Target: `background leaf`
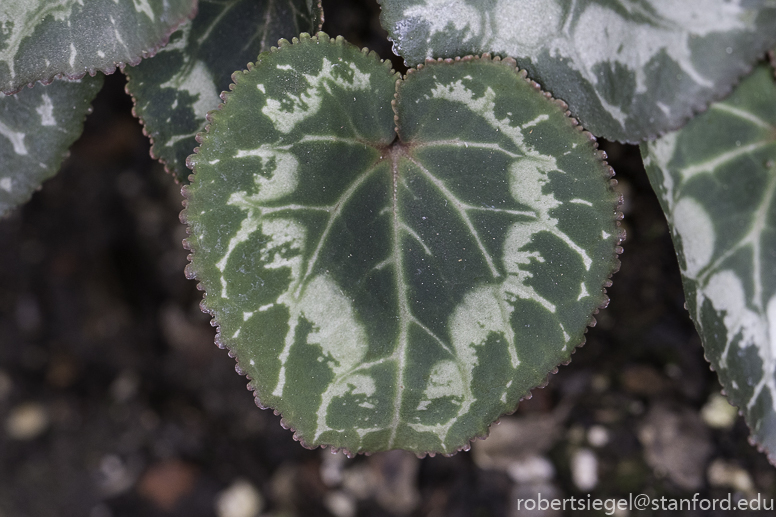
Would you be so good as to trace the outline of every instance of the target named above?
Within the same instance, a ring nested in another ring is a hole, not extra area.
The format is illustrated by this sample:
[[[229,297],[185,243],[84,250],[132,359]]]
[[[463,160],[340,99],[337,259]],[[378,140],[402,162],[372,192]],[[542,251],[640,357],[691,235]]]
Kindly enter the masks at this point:
[[[3,166],[0,170],[0,217],[16,206],[26,202],[42,182],[56,174],[71,145],[81,134],[84,120],[90,108],[90,104],[102,86],[103,75],[85,77],[79,81],[57,80],[48,85],[37,84],[34,88],[22,90],[18,94],[7,96],[0,93],[0,162]]]
[[[763,0],[755,2],[711,0],[675,3],[658,0],[623,2],[619,0],[494,0],[475,2],[464,0],[380,0],[383,9],[381,21],[393,40],[395,50],[411,65],[422,62],[425,58],[452,57],[474,53],[490,52],[516,58],[519,65],[556,97],[564,100],[586,128],[595,134],[613,140],[636,142],[679,127],[711,101],[724,95],[776,41],[776,2]]]
[[[177,26],[196,11],[196,0],[63,0],[55,2],[48,0],[4,0],[0,5],[0,92],[11,93],[37,81],[49,82],[55,77],[79,78],[88,73],[93,76],[97,70],[112,74],[116,67],[139,62],[141,58],[153,55]]]
[[[198,277],[208,294],[204,304],[220,327],[218,343],[231,348],[262,404],[275,407],[306,445],[328,444],[354,452],[402,448],[417,452],[456,452],[509,410],[580,344],[592,313],[607,300],[601,289],[617,266],[615,251],[622,238],[616,219],[617,196],[609,187],[610,172],[589,133],[579,131],[561,103],[550,100],[516,72],[514,63],[472,58],[455,63],[432,62],[397,85],[396,103],[397,141],[391,104],[397,76],[372,55],[321,34],[259,57],[251,71],[235,74],[236,84],[225,105],[210,114],[211,123],[197,154],[189,157],[195,171],[184,216],[190,226],[192,258],[187,274]]]
[[[657,141],[641,146],[651,183],[659,196],[671,228],[682,272],[688,308],[704,343],[706,356],[716,370],[730,400],[742,410],[757,442],[767,450],[771,462],[776,462],[776,293],[776,83],[768,67],[762,65],[723,102],[712,104],[709,110],[678,132],[670,133]]]
[[[267,50],[281,38],[289,38],[301,32],[314,32],[320,29],[323,14],[318,3],[314,5],[308,0],[234,0],[228,1],[202,0],[197,17],[184,25],[171,36],[169,45],[161,50],[155,58],[125,70],[128,77],[127,91],[135,98],[135,112],[143,121],[145,129],[152,141],[152,155],[159,158],[180,182],[186,182],[190,172],[184,163],[196,145],[195,134],[204,130],[206,113],[218,105],[220,92],[226,90],[231,82],[231,74],[236,70],[241,70],[261,52]]]

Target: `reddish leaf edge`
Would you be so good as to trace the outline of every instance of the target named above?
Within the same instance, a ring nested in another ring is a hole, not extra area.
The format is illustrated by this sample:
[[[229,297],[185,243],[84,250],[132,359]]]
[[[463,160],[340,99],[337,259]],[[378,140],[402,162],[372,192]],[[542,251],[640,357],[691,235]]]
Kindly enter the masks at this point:
[[[205,289],[192,263],[196,249],[187,238],[182,240],[182,247],[189,252],[184,273],[187,279],[197,281],[196,288],[204,293],[199,306],[201,311],[211,317],[210,325],[216,328],[215,345],[226,350],[229,357],[235,359],[235,371],[249,381],[246,387],[252,394],[257,407],[264,410],[271,409],[275,415],[281,417],[280,426],[293,433],[293,439],[309,450],[329,448],[333,454],[341,452],[351,459],[358,454],[369,456],[374,453],[367,451],[354,453],[346,448],[338,448],[327,444],[309,445],[282,416],[281,411],[261,403],[261,395],[256,387],[252,385],[252,377],[241,367],[234,351],[222,342],[220,324],[213,309],[209,308]],[[425,63],[409,70],[404,77],[397,78],[397,85],[409,75],[424,66],[433,63],[454,63],[459,61],[486,60],[506,65],[550,101],[559,106],[574,127],[588,138],[595,156],[603,164],[610,191],[616,193],[615,170],[608,164],[606,152],[599,149],[596,137],[580,125],[577,119],[571,116],[567,103],[542,90],[539,84],[528,77],[527,71],[517,68],[517,62],[512,58],[493,57],[488,53],[452,58],[427,59]],[[595,316],[609,305],[610,300],[606,290],[612,286],[612,277],[619,271],[621,264],[619,257],[623,252],[622,244],[626,238],[626,231],[620,226],[624,216],[622,211],[623,197],[620,192],[613,207],[614,217],[618,230],[611,271],[601,289],[597,307],[592,313],[584,332],[598,324]],[[492,426],[497,425],[502,417],[510,415],[517,411],[520,401],[531,399],[533,389],[544,389],[550,382],[551,376],[558,373],[559,367],[570,364],[572,357],[547,372],[544,380],[536,386],[527,390],[512,410],[506,412],[485,427],[483,432],[474,436],[450,453],[439,453],[435,451],[416,452],[417,458],[433,457],[439,454],[448,458],[462,451],[469,451],[476,440],[485,440],[489,435]],[[320,30],[315,36],[304,33],[290,41],[281,38],[278,47],[272,47],[269,52],[277,52],[286,47],[308,40],[318,43],[326,43],[356,47],[340,36],[333,38]],[[196,135],[197,142],[202,143],[210,129],[211,115],[222,109],[230,97],[230,92],[221,92],[222,102],[216,109],[209,112],[206,117],[208,122],[204,131]],[[189,194],[187,184],[181,190],[183,209],[178,217],[186,227],[186,233],[190,236],[191,229],[188,223],[187,211]],[[372,56],[387,67],[391,66],[390,60],[381,60],[376,52],[363,48],[361,53]],[[190,159],[195,155],[187,157],[187,166],[193,171],[189,178],[191,183],[196,175],[196,167]],[[249,63],[247,70],[233,73],[230,91],[235,87],[235,75],[253,70],[255,63]],[[571,356],[587,342],[584,335],[582,340],[571,348]],[[391,103],[395,113],[395,98]],[[193,153],[200,152],[198,146]]]
[[[31,200],[34,194],[42,189],[44,184],[55,177],[59,172],[65,162],[71,155],[72,143],[69,148],[63,151],[57,161],[53,173],[41,181],[37,188],[31,192],[21,201],[15,206],[4,212],[0,212],[0,221],[6,220],[14,213]],[[78,141],[83,133],[84,125],[87,117],[93,113],[93,104],[94,99],[99,92],[99,89],[92,98],[83,116],[79,121],[80,127],[80,131],[79,136],[74,140]],[[57,79],[67,81],[69,79]]]
[[[761,57],[756,60],[746,64],[736,73],[737,77],[729,86],[715,89],[703,100],[696,102],[688,107],[683,115],[676,124],[671,125],[662,131],[651,133],[638,139],[623,139],[611,140],[625,144],[638,145],[645,142],[653,141],[663,136],[668,133],[681,129],[688,123],[697,116],[707,111],[712,104],[727,98],[743,79],[752,73],[755,68],[763,58]],[[774,69],[774,74],[776,74],[776,49],[769,52]],[[381,26],[385,27],[382,0],[376,0],[380,6],[381,10],[380,19]],[[392,48],[397,49],[397,43],[389,34],[387,39],[391,42]],[[772,41],[759,50],[763,53],[768,52],[768,48],[774,43]],[[405,65],[410,66],[410,64],[405,60]]]
[[[772,466],[776,467],[776,450],[769,449],[766,445],[760,443],[755,435],[754,429],[746,415],[743,408],[732,401],[728,396],[724,385],[720,390],[720,394],[724,397],[730,405],[737,409],[738,415],[743,418],[746,425],[750,432],[747,438],[749,445],[765,456],[768,461]],[[701,343],[703,351],[703,357],[708,364],[709,370],[717,374],[717,379],[721,386],[718,373],[713,363],[707,354],[707,350],[699,331],[695,329],[701,339]],[[774,80],[776,80],[776,50],[769,53],[774,70]],[[687,306],[685,302],[685,310],[687,310]]]
[[[150,144],[149,153],[150,157],[163,165],[165,173],[171,175],[176,185],[183,185],[187,184],[180,177],[186,178],[183,172],[179,172],[174,168],[175,164],[171,164],[161,156],[157,156],[154,150],[155,140],[148,130],[146,121],[137,113],[138,99],[130,92],[130,77],[125,74],[126,82],[124,89],[126,94],[130,96],[132,103],[132,108],[131,113],[138,120],[141,125],[143,135],[149,139]],[[322,5],[322,0],[318,0],[313,14],[318,16],[317,30],[320,32],[325,20],[325,14]],[[182,22],[168,35],[167,39],[181,26]],[[221,92],[219,96],[223,99],[225,92]],[[244,69],[234,72],[234,73],[247,71]],[[249,62],[247,66],[253,64]],[[193,148],[192,152],[197,152]],[[195,17],[193,14],[190,19]],[[136,66],[137,63],[130,66]],[[208,130],[206,125],[205,131]]]
[[[708,96],[693,103],[685,110],[683,115],[678,119],[677,123],[669,125],[665,130],[649,134],[639,139],[623,139],[611,140],[622,144],[635,145],[654,141],[668,134],[682,129],[690,122],[698,116],[708,111],[712,104],[725,100],[745,78],[752,74],[755,69],[763,62],[764,53],[760,57],[753,61],[745,64],[736,74],[735,78],[728,86],[714,89]]]
[[[144,118],[137,112],[138,101],[137,97],[130,92],[130,77],[125,74],[125,82],[124,91],[130,98],[132,103],[131,114],[137,119],[141,126],[142,134],[149,139],[149,156],[163,165],[164,171],[171,176],[175,184],[177,185],[182,183],[179,177],[179,173],[175,170],[173,164],[169,163],[163,157],[159,156],[154,152],[155,140],[151,133],[148,129],[148,125]]]
[[[750,432],[747,438],[748,443],[760,453],[764,455],[770,464],[776,467],[776,450],[772,450],[763,444],[761,444],[755,436],[753,428],[741,407],[735,404],[727,395],[726,388],[722,387],[719,392],[727,401],[730,405],[736,408],[739,416],[743,418],[746,425]],[[713,363],[709,358],[707,354],[707,350],[702,338],[700,331],[696,330],[697,334],[701,339],[704,360],[708,363],[709,370],[717,374],[717,379],[720,384],[719,377]],[[776,49],[768,52],[766,58],[773,70],[774,80],[776,80]],[[685,310],[687,310],[687,306],[685,301]],[[714,104],[710,102],[709,107]],[[756,65],[762,64],[759,61]]]
[[[737,409],[737,413],[744,421],[750,432],[747,437],[747,441],[749,445],[765,456],[768,461],[772,466],[776,467],[776,451],[773,451],[763,444],[758,441],[754,434],[753,429],[748,420],[741,406],[736,404],[730,400],[724,387],[721,387],[719,393],[726,399],[727,403]],[[703,346],[703,357],[708,364],[710,371],[716,374],[717,372],[712,362],[707,355],[705,346]]]
[[[44,85],[50,85],[55,79],[75,80],[79,80],[88,74],[93,77],[100,71],[106,75],[112,75],[118,69],[123,71],[126,66],[136,66],[144,59],[154,57],[159,50],[167,45],[170,37],[183,23],[194,18],[198,12],[198,0],[191,0],[191,8],[189,13],[181,18],[170,27],[156,44],[145,50],[142,50],[139,55],[127,62],[119,61],[115,61],[113,66],[107,66],[103,68],[91,68],[86,70],[82,73],[71,75],[63,72],[37,79],[26,84],[27,87],[32,88],[35,84],[40,83]],[[5,95],[13,95],[24,89],[24,85],[14,90],[2,91]]]

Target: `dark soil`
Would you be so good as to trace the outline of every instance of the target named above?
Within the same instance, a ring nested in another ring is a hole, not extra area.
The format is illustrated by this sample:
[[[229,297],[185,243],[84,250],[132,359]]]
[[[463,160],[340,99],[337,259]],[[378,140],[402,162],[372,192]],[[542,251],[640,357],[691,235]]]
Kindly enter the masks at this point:
[[[517,411],[495,430],[506,445],[497,455],[505,462],[489,462],[486,449],[444,457],[418,459],[397,452],[347,460],[326,451],[303,449],[270,411],[258,410],[227,353],[213,345],[214,330],[197,307],[202,294],[182,275],[187,256],[181,245],[186,229],[177,221],[181,205],[180,188],[148,154],[149,144],[132,114],[121,73],[112,75],[94,104],[94,110],[62,171],[25,205],[0,223],[0,447],[0,517],[214,516],[216,497],[237,480],[244,480],[264,498],[264,515],[285,516],[351,515],[518,516],[515,498],[541,491],[544,496],[627,497],[630,492],[669,497],[750,497],[758,492],[766,499],[776,495],[776,470],[747,442],[748,430],[740,416],[729,429],[712,429],[697,415],[719,387],[685,309],[679,272],[665,220],[643,170],[637,148],[603,142],[625,197],[627,239],[620,272],[614,278],[610,307],[601,313],[584,347]],[[365,2],[325,2],[327,30],[388,57],[391,49],[376,19],[377,7]],[[571,473],[580,449],[591,453],[597,462],[597,482],[587,491]],[[27,436],[15,436],[6,426],[22,407],[46,420]],[[555,472],[533,475],[516,473],[527,458],[539,458]],[[747,475],[751,486],[720,481],[719,470]],[[673,429],[667,444],[654,434]],[[664,454],[682,443],[679,453]],[[513,428],[524,430],[509,439]]]

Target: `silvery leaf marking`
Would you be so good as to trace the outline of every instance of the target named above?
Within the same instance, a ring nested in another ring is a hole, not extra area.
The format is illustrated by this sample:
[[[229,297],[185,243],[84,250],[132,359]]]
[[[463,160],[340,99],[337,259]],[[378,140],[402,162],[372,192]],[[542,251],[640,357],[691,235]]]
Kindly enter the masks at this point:
[[[624,1],[618,0],[499,0],[492,2],[472,2],[465,0],[382,0],[382,23],[394,41],[395,50],[411,64],[421,63],[425,58],[453,57],[471,53],[490,52],[515,58],[547,89],[570,104],[572,112],[593,133],[611,139],[635,142],[678,127],[705,104],[727,92],[739,77],[776,42],[776,3],[712,0],[679,3],[669,0]]]
[[[707,356],[719,373],[721,381],[731,401],[742,409],[758,443],[765,447],[773,461],[776,442],[776,275],[776,264],[773,259],[776,245],[776,82],[766,67],[761,66],[737,88],[729,99],[712,105],[709,111],[680,131],[667,135],[642,149],[651,182],[659,194],[677,246],[690,313],[703,340]]]
[[[185,215],[191,230],[192,261],[189,271],[201,280],[208,293],[206,305],[220,323],[219,342],[233,350],[264,405],[276,407],[305,443],[343,447],[353,452],[403,448],[419,452],[458,450],[502,413],[509,410],[580,342],[591,313],[605,298],[594,286],[603,284],[614,266],[614,249],[621,237],[615,219],[617,199],[608,186],[608,174],[588,135],[577,130],[560,105],[548,100],[517,73],[512,63],[486,59],[427,65],[396,85],[397,76],[373,56],[321,34],[261,55],[250,71],[238,74],[225,106],[210,114],[212,123],[191,163],[196,170]],[[441,118],[450,112],[470,122],[470,127]],[[490,83],[514,85],[497,93]],[[591,260],[610,255],[611,261]],[[389,108],[396,93],[395,112]]]
[[[116,67],[139,62],[141,58],[148,57],[166,42],[171,31],[191,15],[196,8],[196,0],[93,0],[86,2],[82,0],[4,0],[0,5],[0,92],[11,93],[37,81],[49,82],[55,77],[82,77],[86,74],[94,75],[98,71],[112,73]]]
[[[31,89],[26,89],[14,95],[7,96],[0,93],[0,161],[3,165],[0,171],[0,216],[28,200],[41,183],[56,174],[71,145],[81,134],[84,119],[90,108],[90,104],[102,85],[103,79],[101,75],[97,77],[87,77],[77,81],[58,80],[47,86],[40,84]]]
[[[317,9],[305,0],[201,0],[195,20],[183,24],[170,38],[170,42],[153,58],[126,70],[129,79],[126,90],[135,98],[135,113],[143,121],[145,129],[152,141],[152,154],[160,159],[179,181],[185,183],[190,172],[185,163],[187,157],[197,145],[194,136],[205,128],[207,112],[216,107],[220,101],[219,94],[228,89],[232,73],[243,68],[261,52],[267,50],[282,37],[290,37],[306,30],[317,30],[321,22]]]

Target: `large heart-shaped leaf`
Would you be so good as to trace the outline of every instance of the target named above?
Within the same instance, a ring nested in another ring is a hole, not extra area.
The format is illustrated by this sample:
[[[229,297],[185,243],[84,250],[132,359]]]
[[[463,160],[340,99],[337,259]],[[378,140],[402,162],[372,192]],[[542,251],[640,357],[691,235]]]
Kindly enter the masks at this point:
[[[135,112],[142,120],[146,131],[152,141],[152,155],[160,159],[179,181],[185,182],[189,172],[185,164],[186,158],[196,146],[195,135],[204,129],[206,113],[218,106],[220,92],[227,89],[234,71],[241,70],[261,52],[267,50],[281,38],[287,38],[305,31],[316,32],[322,23],[322,13],[319,3],[308,0],[201,0],[199,6],[199,12],[194,21],[185,24],[171,36],[169,44],[153,58],[125,71],[128,77],[127,91],[135,98]]]
[[[776,463],[776,81],[767,66],[761,66],[723,102],[712,104],[709,110],[682,129],[642,147],[646,168],[670,224],[682,272],[688,308],[703,341],[707,357],[715,368],[730,400],[742,410],[757,442],[766,449],[772,462]]]
[[[613,140],[635,142],[679,127],[697,111],[729,91],[734,83],[776,42],[776,3],[771,0],[704,0],[698,1],[644,0],[640,1],[600,0],[380,0],[383,10],[381,20],[394,42],[394,48],[410,64],[420,63],[427,57],[451,57],[473,53],[490,52],[512,57],[549,91],[569,104],[572,112],[594,134]]]
[[[85,77],[79,81],[57,80],[46,86],[38,84],[34,87],[9,96],[0,93],[0,188],[0,216],[21,203],[26,202],[43,181],[56,174],[71,145],[82,133],[84,119],[90,108],[90,104],[102,86],[103,74],[93,77]]]
[[[97,70],[112,74],[116,67],[139,62],[141,58],[153,55],[158,47],[164,44],[175,27],[196,11],[196,0],[1,0],[0,5],[0,92],[11,93],[37,81],[48,83],[55,77],[81,78],[87,73],[93,76]]]
[[[457,62],[429,62],[402,81],[373,55],[320,33],[264,54],[248,72],[235,74],[235,87],[219,110],[209,113],[211,123],[197,154],[189,158],[195,171],[193,184],[185,188],[192,257],[187,273],[198,278],[208,294],[203,304],[220,327],[217,341],[238,356],[238,370],[248,373],[261,405],[275,407],[306,445],[326,444],[356,452],[403,448],[418,452],[452,452],[465,447],[502,413],[514,410],[518,402],[581,343],[592,313],[608,299],[601,290],[616,267],[621,233],[616,222],[618,198],[609,185],[611,174],[589,133],[580,131],[561,103],[552,100],[516,71],[514,62],[471,57]]]

